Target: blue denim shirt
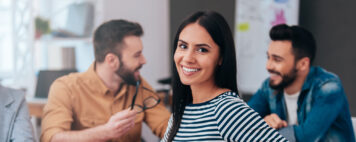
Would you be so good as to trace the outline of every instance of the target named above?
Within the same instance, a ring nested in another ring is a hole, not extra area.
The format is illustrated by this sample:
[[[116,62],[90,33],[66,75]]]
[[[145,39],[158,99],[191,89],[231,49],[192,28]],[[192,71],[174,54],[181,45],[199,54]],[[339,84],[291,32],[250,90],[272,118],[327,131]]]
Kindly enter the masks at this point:
[[[286,132],[291,132],[292,137],[289,139],[294,139],[301,142],[326,141],[349,142],[355,142],[355,138],[351,120],[348,102],[340,80],[337,76],[319,67],[311,67],[310,71],[304,83],[297,103],[298,105],[297,111],[298,125],[293,125],[280,129],[281,133]],[[273,90],[269,85],[269,79],[266,79],[259,90],[255,94],[247,104],[256,111],[263,117],[272,113],[276,113],[280,118],[287,121],[287,111],[283,95],[283,91]]]

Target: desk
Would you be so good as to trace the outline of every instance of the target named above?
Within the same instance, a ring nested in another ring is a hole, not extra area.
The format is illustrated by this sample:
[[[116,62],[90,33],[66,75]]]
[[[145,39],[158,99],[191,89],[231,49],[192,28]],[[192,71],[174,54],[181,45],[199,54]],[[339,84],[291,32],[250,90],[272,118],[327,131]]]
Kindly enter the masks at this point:
[[[42,117],[43,109],[46,103],[47,102],[42,102],[29,100],[27,103],[29,108],[30,116],[33,116],[37,118],[41,118]]]
[[[44,99],[34,99],[30,98],[32,99],[27,99],[27,103],[29,110],[30,115],[32,118],[31,122],[34,127],[34,133],[36,137],[36,139],[40,139],[41,129],[40,123],[41,125],[41,120],[43,112],[43,109],[48,100]]]

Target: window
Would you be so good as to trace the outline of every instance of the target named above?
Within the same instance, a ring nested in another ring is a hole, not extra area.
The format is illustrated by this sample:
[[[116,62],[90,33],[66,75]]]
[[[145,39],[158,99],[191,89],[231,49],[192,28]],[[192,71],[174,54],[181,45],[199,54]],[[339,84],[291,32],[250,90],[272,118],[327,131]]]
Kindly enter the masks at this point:
[[[0,18],[1,16],[0,20],[0,79],[9,78],[13,74],[11,74],[14,70],[14,53],[13,42],[12,25],[11,11],[12,13],[11,4],[11,0],[0,0]]]
[[[62,56],[60,49],[64,47],[75,47],[75,50],[80,50],[74,58],[80,58],[81,60],[76,59],[78,62],[77,70],[82,71],[86,70],[93,60],[93,50],[88,50],[87,46],[91,48],[91,37],[65,37],[55,36],[60,31],[68,25],[67,18],[71,4],[87,1],[69,0],[64,1],[46,0],[0,0],[0,80],[0,84],[15,88],[20,88],[26,90],[31,96],[36,78],[36,72],[42,69],[62,69]],[[49,23],[50,31],[37,38],[36,29],[36,18],[38,17],[42,18],[50,22]],[[86,63],[80,63],[85,59]],[[85,52],[80,51],[85,49]],[[52,52],[55,56],[52,56]]]
[[[33,32],[33,28],[32,9],[32,0],[0,0],[0,65],[0,77],[2,85],[9,86],[15,88],[27,89],[30,88],[31,83],[29,83],[31,80],[33,75],[32,66],[33,36],[31,36]]]

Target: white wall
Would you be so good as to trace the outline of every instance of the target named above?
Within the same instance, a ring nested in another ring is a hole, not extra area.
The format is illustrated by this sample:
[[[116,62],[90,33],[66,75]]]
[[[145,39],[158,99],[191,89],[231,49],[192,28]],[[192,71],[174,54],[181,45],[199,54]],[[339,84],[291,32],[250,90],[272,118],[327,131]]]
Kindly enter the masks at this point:
[[[98,7],[103,9],[97,9],[96,24],[97,26],[106,21],[113,19],[124,19],[140,23],[143,28],[144,32],[142,39],[144,48],[143,53],[147,60],[147,64],[142,67],[141,74],[155,89],[160,89],[161,86],[157,83],[158,79],[164,78],[169,76],[169,50],[170,46],[169,45],[169,1],[165,0],[104,0]]]

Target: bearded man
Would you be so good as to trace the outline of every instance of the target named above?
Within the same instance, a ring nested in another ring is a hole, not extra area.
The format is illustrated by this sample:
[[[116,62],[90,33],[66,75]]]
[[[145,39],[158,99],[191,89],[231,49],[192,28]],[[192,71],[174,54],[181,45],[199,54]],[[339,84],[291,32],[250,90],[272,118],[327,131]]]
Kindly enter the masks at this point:
[[[95,53],[95,61],[86,72],[70,74],[56,80],[51,86],[47,105],[45,106],[43,115],[41,140],[42,142],[69,141],[94,141],[137,142],[141,141],[141,132],[142,122],[145,122],[157,136],[162,137],[165,132],[170,114],[159,100],[152,88],[140,75],[139,70],[146,62],[145,58],[142,53],[143,47],[142,42],[140,38],[143,33],[141,26],[137,23],[130,22],[125,20],[112,20],[101,25],[96,29],[93,40]]]
[[[256,92],[248,103],[254,110],[258,112],[271,127],[279,130],[281,134],[291,141],[307,142],[322,141],[331,141],[354,142],[355,138],[352,125],[348,102],[340,80],[337,75],[327,71],[323,68],[311,65],[314,59],[316,52],[316,44],[313,35],[305,29],[299,26],[290,26],[283,24],[272,27],[270,31],[270,36],[271,40],[267,54],[267,59],[266,68],[270,74],[270,77],[266,79],[259,90]]]

